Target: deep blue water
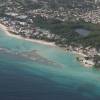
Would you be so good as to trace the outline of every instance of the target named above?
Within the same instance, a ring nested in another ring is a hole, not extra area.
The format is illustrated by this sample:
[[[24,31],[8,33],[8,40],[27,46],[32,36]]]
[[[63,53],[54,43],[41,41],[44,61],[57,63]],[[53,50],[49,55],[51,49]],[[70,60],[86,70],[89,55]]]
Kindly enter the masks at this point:
[[[64,52],[64,51],[57,47],[51,47],[39,44],[29,42],[22,40],[18,40],[18,39],[6,36],[4,32],[0,30],[0,48],[3,48],[3,50],[0,50],[0,100],[100,100],[100,71],[98,71],[94,69],[89,69],[84,67],[78,62],[76,60],[73,54]],[[36,50],[37,55],[35,56],[35,60],[30,59],[30,56],[26,57],[22,56],[23,52],[28,52],[29,54],[31,50]]]

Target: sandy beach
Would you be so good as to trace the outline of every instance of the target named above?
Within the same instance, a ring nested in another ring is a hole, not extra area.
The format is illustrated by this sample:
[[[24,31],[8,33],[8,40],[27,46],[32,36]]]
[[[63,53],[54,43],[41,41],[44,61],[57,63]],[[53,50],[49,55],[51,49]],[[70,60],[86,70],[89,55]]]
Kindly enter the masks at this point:
[[[85,67],[90,68],[94,66],[94,63],[91,61],[83,59],[85,60],[81,61],[79,60],[81,64]],[[74,51],[71,52],[75,55],[77,56],[75,57],[82,58],[83,58],[88,56],[86,55],[85,54]]]
[[[4,25],[0,23],[0,27],[6,34],[7,35],[11,37],[18,38],[16,39],[21,39],[35,43],[37,43],[49,46],[56,46],[54,42],[48,42],[41,40],[30,39],[22,37],[19,35],[15,35],[11,33],[8,31],[10,29]],[[79,56],[78,57],[80,56],[81,57],[85,57],[87,56],[82,53],[77,52],[75,51],[71,51],[71,52],[77,56],[75,57]],[[85,63],[81,62],[82,66],[83,64],[84,66],[89,68],[93,66],[94,65],[90,63],[92,62]]]
[[[28,41],[35,43],[37,43],[50,46],[56,46],[54,42],[47,42],[42,40],[30,39],[19,36],[21,35],[17,35],[11,34],[12,33],[8,32],[9,28],[0,23],[0,27],[8,36],[13,37],[18,39],[22,39]]]

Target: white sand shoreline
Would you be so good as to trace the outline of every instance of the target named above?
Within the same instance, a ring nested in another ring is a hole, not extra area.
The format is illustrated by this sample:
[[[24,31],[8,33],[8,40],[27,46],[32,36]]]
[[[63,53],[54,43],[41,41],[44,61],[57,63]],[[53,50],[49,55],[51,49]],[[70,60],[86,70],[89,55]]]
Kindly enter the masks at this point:
[[[85,60],[85,59],[82,61],[79,60],[79,61],[81,64],[82,65],[87,68],[92,68],[94,65],[95,64],[91,61]],[[73,51],[72,52],[75,56],[76,54],[76,57],[80,58],[78,59],[86,57],[88,57],[84,54]]]
[[[41,40],[31,39],[25,38],[19,35],[15,35],[10,33],[8,30],[9,30],[8,27],[7,27],[4,25],[0,23],[0,27],[6,34],[7,35],[11,37],[14,37],[15,38],[24,40],[29,41],[35,43],[37,43],[49,46],[56,46],[54,42],[48,42]]]
[[[49,46],[56,46],[54,42],[48,42],[41,40],[30,39],[19,36],[21,35],[16,35],[12,34],[7,30],[9,30],[8,27],[7,27],[4,25],[0,23],[0,27],[6,34],[7,35],[11,37],[14,37],[15,38],[24,40],[29,41],[35,43],[37,43]],[[84,55],[84,54],[73,51],[70,52],[76,55],[81,55],[79,56],[84,57],[87,55]],[[82,62],[80,62],[81,64],[88,68],[90,68],[94,66],[92,65],[86,64]],[[77,57],[78,56],[76,56],[76,57]]]

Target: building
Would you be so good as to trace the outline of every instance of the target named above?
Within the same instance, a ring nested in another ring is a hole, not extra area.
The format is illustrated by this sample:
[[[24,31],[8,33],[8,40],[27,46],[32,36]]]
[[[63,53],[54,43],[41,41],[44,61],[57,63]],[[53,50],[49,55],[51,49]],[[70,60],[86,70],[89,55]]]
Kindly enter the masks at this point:
[[[91,6],[95,4],[99,1],[100,1],[100,0],[67,0],[69,5],[70,5],[74,7],[78,6],[76,7],[82,7],[86,5],[90,5]]]

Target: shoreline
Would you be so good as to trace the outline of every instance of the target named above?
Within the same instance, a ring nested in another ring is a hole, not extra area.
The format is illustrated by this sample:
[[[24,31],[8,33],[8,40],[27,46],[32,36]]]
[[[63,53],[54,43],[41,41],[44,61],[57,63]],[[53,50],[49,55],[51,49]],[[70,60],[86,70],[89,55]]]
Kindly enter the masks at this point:
[[[11,37],[13,37],[19,39],[25,40],[31,42],[45,45],[50,46],[56,46],[54,42],[48,42],[41,40],[31,39],[25,38],[19,35],[15,35],[10,33],[8,27],[7,27],[1,23],[0,24],[0,29],[4,31],[6,34],[7,35]]]
[[[84,54],[73,51],[72,52],[75,56],[78,62],[79,60],[80,64],[87,68],[92,68],[94,65],[95,64],[91,61],[86,60],[83,58],[87,56]],[[85,60],[82,60],[83,59]]]
[[[18,39],[25,40],[31,42],[45,45],[49,46],[56,47],[55,43],[53,42],[48,42],[41,40],[31,39],[25,38],[20,35],[16,35],[12,34],[9,32],[9,28],[1,23],[0,24],[0,29],[4,31],[6,35],[10,36],[11,37],[17,38]],[[76,57],[81,58],[87,56],[83,54],[75,51],[74,50],[69,52],[71,52],[71,53],[75,55],[76,59],[78,58]],[[93,67],[93,65],[86,63],[83,62],[85,61],[80,61],[79,59],[80,64],[87,68],[89,68]],[[67,52],[67,51],[66,50],[66,52]]]

